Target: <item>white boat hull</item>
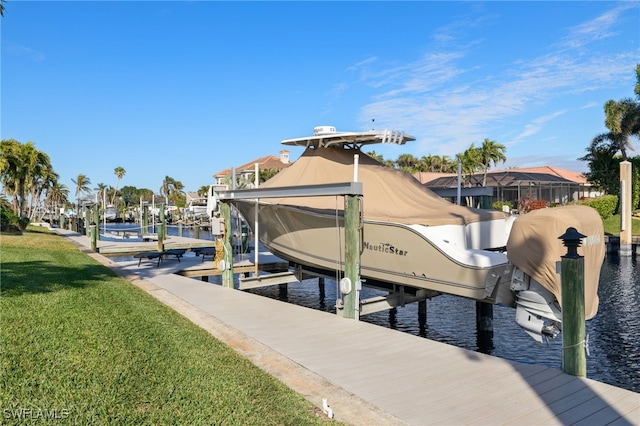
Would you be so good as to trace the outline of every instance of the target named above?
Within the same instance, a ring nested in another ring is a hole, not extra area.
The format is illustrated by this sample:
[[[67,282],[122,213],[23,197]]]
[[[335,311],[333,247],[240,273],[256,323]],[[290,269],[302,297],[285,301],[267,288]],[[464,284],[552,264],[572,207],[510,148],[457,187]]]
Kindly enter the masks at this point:
[[[463,258],[450,255],[420,232],[407,225],[396,223],[365,220],[362,233],[360,267],[360,273],[363,280],[430,290],[488,302],[510,305],[514,303],[513,293],[509,289],[512,269],[504,253],[481,250],[465,250]],[[328,271],[344,270],[344,224],[342,218],[329,213],[315,212],[295,207],[260,203],[259,220],[259,239],[275,254],[294,263]],[[237,207],[246,219],[254,216],[255,202],[238,202]]]

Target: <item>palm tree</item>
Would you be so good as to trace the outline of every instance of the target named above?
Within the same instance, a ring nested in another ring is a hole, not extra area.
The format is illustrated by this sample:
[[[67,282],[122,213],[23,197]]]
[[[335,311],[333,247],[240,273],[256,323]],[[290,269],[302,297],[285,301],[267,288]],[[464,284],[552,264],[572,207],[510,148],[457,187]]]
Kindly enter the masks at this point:
[[[103,183],[98,183],[96,188],[93,189],[97,191],[97,195],[96,195],[98,203],[103,203],[103,199],[106,193],[107,189],[107,185]],[[105,207],[104,205],[103,208]]]
[[[440,157],[436,155],[429,154],[429,155],[421,157],[419,163],[419,171],[430,172],[435,172],[439,166],[440,162]]]
[[[0,16],[4,17],[4,12],[5,8],[4,4],[6,0],[0,0]]]
[[[505,162],[506,158],[505,154],[506,148],[505,146],[487,138],[483,140],[482,146],[478,148],[479,159],[482,165],[483,173],[482,187],[486,186],[486,181],[487,173],[492,164],[495,165],[499,162]]]
[[[165,176],[165,177],[159,190],[160,195],[164,196],[167,200],[172,191],[173,191],[173,185],[175,181],[175,179],[174,179],[169,176]]]
[[[635,93],[637,99],[640,100],[640,62],[636,67],[636,84],[634,89],[634,93]]]
[[[475,147],[473,143],[462,153],[456,154],[456,162],[461,164],[462,178],[465,179],[467,175],[474,174],[481,166],[480,149]]]
[[[75,185],[75,195],[77,203],[77,207],[79,210],[79,194],[87,194],[91,192],[89,186],[91,183],[90,179],[84,174],[79,174],[75,180],[71,179]]]
[[[115,197],[116,197],[119,184],[119,182],[126,173],[126,171],[123,167],[119,166],[114,169],[114,173],[117,177],[117,182],[110,204],[115,204]]]
[[[587,149],[587,154],[577,160],[588,161],[589,168],[589,172],[585,173],[587,180],[609,194],[615,194],[619,192],[619,169],[620,157],[616,156],[618,149],[612,145],[603,140],[596,140],[597,137]]]
[[[384,160],[385,161],[382,155],[375,152],[375,150],[373,150],[371,151],[366,153],[368,156],[374,159],[379,162],[384,164]]]
[[[384,159],[383,155],[376,153],[375,150],[368,152],[365,154],[382,164],[387,167],[394,168],[395,164],[393,160],[388,159]]]
[[[160,195],[164,196],[168,200],[166,201],[172,200],[175,204],[184,194],[184,185],[179,181],[173,178],[166,176],[164,180],[160,189]]]
[[[0,174],[3,184],[10,192],[14,198],[14,212],[22,217],[24,212],[26,192],[32,179],[39,169],[46,166],[40,163],[49,158],[46,154],[40,153],[32,142],[28,142],[23,144],[13,139],[0,141]]]
[[[246,175],[242,174],[236,175],[235,189],[245,189],[252,188],[254,184],[255,179],[253,174]],[[231,175],[227,175],[223,180],[223,184],[228,185],[229,188],[234,188]]]
[[[439,164],[439,170],[437,170],[441,173],[453,173],[457,172],[457,161],[448,156],[444,155],[440,157]]]
[[[53,205],[54,211],[55,209],[57,212],[58,206],[65,206],[68,202],[69,188],[65,185],[60,183],[56,180],[47,190],[46,197],[46,202],[51,205]]]
[[[59,176],[52,168],[49,156],[46,153],[38,151],[37,156],[38,159],[32,175],[31,176],[28,185],[30,192],[29,212],[28,217],[32,219],[38,210],[37,207],[41,206],[42,198],[42,194],[46,192],[54,183],[58,181]]]
[[[598,144],[604,141],[608,142],[621,153],[623,161],[628,161],[627,150],[633,150],[632,144],[630,138],[633,136],[640,137],[640,104],[629,98],[618,101],[610,100],[606,102],[604,107],[605,113],[605,125],[609,131],[599,135],[593,140]]]
[[[174,183],[174,191],[171,197],[171,201],[172,201],[174,205],[180,204],[184,204],[186,200],[186,195],[185,188],[184,184],[180,181],[176,180]]]
[[[267,181],[279,173],[281,171],[278,169],[263,169],[259,170],[259,183],[262,183]]]
[[[209,186],[207,185],[203,185],[198,189],[197,193],[200,197],[204,197],[207,196],[209,190]]]
[[[419,162],[419,160],[411,154],[401,154],[394,163],[398,168],[407,172],[411,173],[415,172],[416,166]]]

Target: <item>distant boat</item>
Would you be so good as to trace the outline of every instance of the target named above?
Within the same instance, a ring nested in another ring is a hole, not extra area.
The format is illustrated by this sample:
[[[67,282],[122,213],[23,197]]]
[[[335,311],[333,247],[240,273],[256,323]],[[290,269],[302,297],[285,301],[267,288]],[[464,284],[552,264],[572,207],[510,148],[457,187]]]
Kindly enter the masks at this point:
[[[482,210],[454,205],[436,195],[406,173],[387,167],[360,150],[363,145],[375,143],[403,143],[416,139],[403,133],[386,131],[338,132],[332,127],[325,126],[314,129],[314,136],[285,140],[281,143],[306,147],[304,153],[294,164],[263,184],[260,188],[270,188],[350,182],[354,175],[354,154],[358,154],[357,175],[363,186],[361,276],[368,284],[393,289],[398,285],[414,289],[425,289],[516,308],[516,321],[537,341],[556,336],[561,329],[560,294],[560,278],[555,264],[566,251],[558,238],[570,225],[588,236],[580,250],[585,257],[585,299],[586,319],[595,316],[598,304],[597,290],[600,269],[604,259],[604,236],[601,218],[594,209],[583,206],[559,207],[532,212],[517,218],[501,211]],[[296,197],[259,200],[259,239],[275,254],[297,265],[328,271],[344,268],[344,253],[341,249],[344,239],[343,202],[331,197]],[[256,202],[238,200],[233,202],[247,220],[254,217]]]
[[[108,205],[105,209],[103,215],[104,213],[104,219],[109,222],[114,222],[118,220],[119,214],[119,213],[116,207],[112,205]]]

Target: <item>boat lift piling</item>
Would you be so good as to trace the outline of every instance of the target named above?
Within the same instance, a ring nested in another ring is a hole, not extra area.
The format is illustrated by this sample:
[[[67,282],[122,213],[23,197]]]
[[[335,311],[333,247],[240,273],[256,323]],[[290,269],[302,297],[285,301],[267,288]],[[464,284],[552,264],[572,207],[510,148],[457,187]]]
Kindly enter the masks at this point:
[[[360,249],[361,215],[361,201],[363,194],[363,185],[359,182],[342,183],[271,188],[251,189],[224,191],[218,192],[218,199],[222,202],[221,211],[225,224],[224,246],[223,281],[223,287],[233,288],[233,254],[231,246],[231,216],[230,203],[235,200],[250,200],[264,198],[309,197],[320,196],[345,196],[345,247],[344,276],[341,283],[343,314],[344,318],[358,319],[360,303],[359,296],[361,284],[360,277]],[[255,281],[261,286],[268,285],[268,278],[256,276],[243,279],[248,282]],[[293,273],[287,273],[287,277],[280,275],[273,277],[278,280],[277,284],[283,284],[282,280],[298,281]]]
[[[580,377],[586,377],[586,353],[588,349],[588,343],[586,339],[584,277],[584,257],[577,253],[577,249],[580,245],[580,239],[587,237],[580,233],[574,228],[570,226],[563,235],[558,238],[563,240],[563,245],[567,247],[567,253],[561,257],[561,263],[562,325],[562,337],[563,341],[562,356],[562,368],[565,373]]]
[[[91,250],[97,253],[97,243],[99,239],[99,211],[97,204],[93,212],[93,221],[90,225],[91,233],[90,231]],[[105,230],[106,233],[106,227]]]
[[[628,161],[624,161],[620,163],[620,238],[619,255],[622,257],[627,257],[632,256],[632,221],[631,217],[632,209],[632,164]]]

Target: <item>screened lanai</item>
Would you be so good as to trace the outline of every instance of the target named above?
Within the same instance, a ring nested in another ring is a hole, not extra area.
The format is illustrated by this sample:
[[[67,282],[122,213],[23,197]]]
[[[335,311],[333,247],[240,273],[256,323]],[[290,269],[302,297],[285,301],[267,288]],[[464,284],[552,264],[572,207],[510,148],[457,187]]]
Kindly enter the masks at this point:
[[[550,168],[553,172],[535,172],[519,169],[512,169],[487,173],[485,188],[492,188],[492,195],[493,201],[509,201],[516,207],[519,201],[528,199],[535,200],[544,200],[552,204],[563,204],[583,198],[597,195],[591,185],[582,177],[579,182],[575,177],[571,179],[561,176],[559,170]],[[451,190],[457,190],[458,182],[457,174],[438,177],[424,184],[430,189],[445,198],[452,199],[455,195]],[[465,177],[460,184],[465,193],[464,188],[473,188],[482,187],[483,174],[476,174]],[[568,172],[577,176],[581,176],[574,172]]]

